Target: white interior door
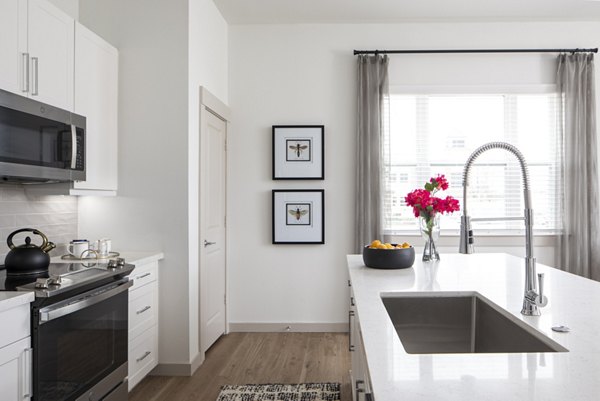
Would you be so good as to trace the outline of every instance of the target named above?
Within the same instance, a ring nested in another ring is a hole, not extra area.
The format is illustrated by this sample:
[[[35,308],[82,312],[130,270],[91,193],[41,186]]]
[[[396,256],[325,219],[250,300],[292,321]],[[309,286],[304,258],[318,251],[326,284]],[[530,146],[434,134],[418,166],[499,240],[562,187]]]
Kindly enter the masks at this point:
[[[226,213],[226,136],[227,123],[203,107],[201,111],[200,160],[200,265],[201,295],[200,293],[201,351],[205,352],[226,330],[226,272],[225,268],[226,258],[226,249],[225,245],[226,235],[225,219]]]

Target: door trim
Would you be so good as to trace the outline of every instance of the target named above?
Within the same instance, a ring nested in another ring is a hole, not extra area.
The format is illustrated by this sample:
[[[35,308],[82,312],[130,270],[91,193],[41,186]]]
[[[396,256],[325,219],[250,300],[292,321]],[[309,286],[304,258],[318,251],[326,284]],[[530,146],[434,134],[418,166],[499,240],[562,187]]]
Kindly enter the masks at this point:
[[[226,122],[230,121],[231,112],[229,107],[210,92],[206,88],[201,86],[200,89],[200,105],[205,107],[216,116],[222,120]]]

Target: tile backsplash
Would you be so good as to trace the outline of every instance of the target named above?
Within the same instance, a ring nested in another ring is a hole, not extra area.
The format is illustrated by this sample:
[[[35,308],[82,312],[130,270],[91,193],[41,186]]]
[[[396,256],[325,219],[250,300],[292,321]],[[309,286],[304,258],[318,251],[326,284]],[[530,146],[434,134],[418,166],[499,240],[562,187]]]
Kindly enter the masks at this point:
[[[53,242],[59,247],[51,254],[63,254],[65,244],[77,237],[78,227],[78,204],[77,197],[69,196],[38,196],[28,195],[22,186],[16,185],[0,185],[0,263],[3,263],[9,249],[6,243],[7,237],[14,231],[21,228],[33,228],[37,229],[46,235]],[[41,243],[39,237],[30,233],[17,234],[13,240],[16,246],[22,244],[27,235],[32,236],[32,242],[39,245]]]

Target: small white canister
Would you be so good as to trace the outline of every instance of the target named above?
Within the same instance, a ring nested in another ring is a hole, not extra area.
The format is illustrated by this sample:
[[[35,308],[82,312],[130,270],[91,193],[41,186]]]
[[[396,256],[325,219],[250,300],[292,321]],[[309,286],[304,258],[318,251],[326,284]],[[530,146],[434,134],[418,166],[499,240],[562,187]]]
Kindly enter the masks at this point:
[[[112,243],[111,239],[105,238],[97,240],[97,250],[100,256],[107,256],[111,251],[112,247]]]

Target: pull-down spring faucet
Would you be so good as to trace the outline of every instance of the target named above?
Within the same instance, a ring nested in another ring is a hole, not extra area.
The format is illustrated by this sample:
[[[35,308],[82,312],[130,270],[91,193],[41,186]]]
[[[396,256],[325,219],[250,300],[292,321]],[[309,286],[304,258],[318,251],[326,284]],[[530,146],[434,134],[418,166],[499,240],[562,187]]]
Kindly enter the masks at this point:
[[[547,305],[547,298],[543,295],[544,275],[538,273],[539,291],[536,281],[536,261],[533,255],[533,213],[529,188],[529,178],[527,164],[522,154],[517,148],[510,144],[502,142],[493,142],[482,145],[470,155],[465,164],[463,172],[463,213],[461,220],[459,252],[465,254],[473,254],[473,245],[474,239],[471,227],[471,221],[491,221],[524,220],[525,226],[526,247],[525,266],[525,284],[523,304],[521,313],[525,315],[540,315],[538,307],[543,307]],[[518,160],[521,167],[524,199],[524,217],[517,217],[475,218],[471,219],[467,212],[467,194],[469,171],[476,158],[485,152],[492,149],[503,149],[513,154]]]

